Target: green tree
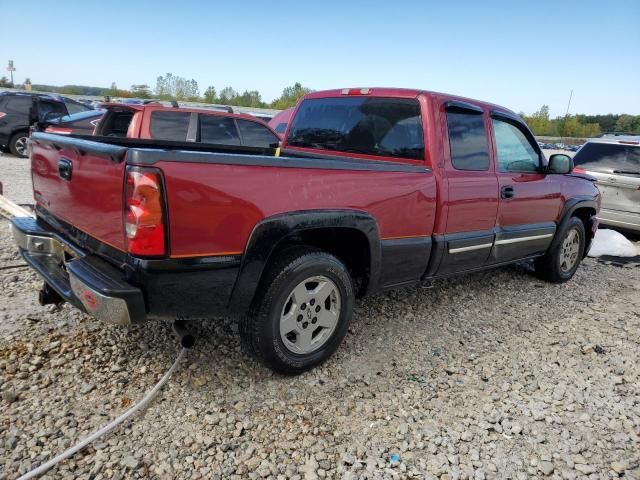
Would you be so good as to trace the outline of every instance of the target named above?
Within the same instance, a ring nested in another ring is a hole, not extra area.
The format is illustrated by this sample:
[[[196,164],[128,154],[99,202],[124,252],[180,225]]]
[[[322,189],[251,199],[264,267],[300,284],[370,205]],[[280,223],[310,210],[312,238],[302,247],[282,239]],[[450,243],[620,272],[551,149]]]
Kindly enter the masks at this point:
[[[216,101],[216,94],[217,94],[216,90],[214,86],[210,86],[205,90],[204,94],[204,98],[207,103],[215,103]]]
[[[273,101],[271,104],[272,108],[280,109],[284,109],[289,108],[296,105],[299,99],[308,93],[310,93],[312,90],[306,87],[303,87],[300,82],[296,82],[293,86],[286,87],[283,91],[281,96]]]
[[[142,99],[151,98],[151,91],[149,85],[145,84],[135,84],[131,86],[131,91],[132,95],[138,98],[144,98]]]
[[[623,114],[618,119],[613,130],[617,132],[634,133],[640,133],[640,116],[635,116]]]
[[[233,104],[238,94],[232,87],[226,87],[221,90],[221,91],[219,95],[219,102],[223,104]]]

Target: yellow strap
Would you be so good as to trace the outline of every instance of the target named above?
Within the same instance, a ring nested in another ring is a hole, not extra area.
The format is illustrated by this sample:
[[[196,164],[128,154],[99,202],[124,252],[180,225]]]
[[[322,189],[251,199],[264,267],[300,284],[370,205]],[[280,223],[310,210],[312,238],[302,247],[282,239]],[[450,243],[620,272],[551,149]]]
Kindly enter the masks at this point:
[[[275,149],[275,153],[274,155],[275,157],[279,157],[280,155],[280,147],[278,147]]]

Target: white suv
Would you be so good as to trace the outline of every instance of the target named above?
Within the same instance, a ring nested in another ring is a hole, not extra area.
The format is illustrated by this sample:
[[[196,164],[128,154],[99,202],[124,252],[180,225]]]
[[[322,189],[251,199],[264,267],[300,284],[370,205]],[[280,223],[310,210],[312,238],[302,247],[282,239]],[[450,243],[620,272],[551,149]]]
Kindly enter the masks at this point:
[[[601,223],[626,229],[640,231],[640,136],[603,136],[605,137],[590,140],[581,147],[574,157],[575,171],[588,173],[597,179],[597,183],[602,195],[601,209],[598,217]]]

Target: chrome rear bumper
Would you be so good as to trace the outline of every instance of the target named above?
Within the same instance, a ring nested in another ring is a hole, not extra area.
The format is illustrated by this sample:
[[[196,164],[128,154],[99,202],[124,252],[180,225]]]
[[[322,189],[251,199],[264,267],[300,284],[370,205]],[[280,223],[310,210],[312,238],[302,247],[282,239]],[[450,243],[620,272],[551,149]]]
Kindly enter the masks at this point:
[[[147,317],[142,291],[126,282],[124,272],[95,256],[87,254],[61,237],[55,232],[48,229],[46,225],[31,217],[20,217],[12,219],[12,230],[14,238],[24,259],[45,281],[54,290],[66,301],[102,321],[122,325],[141,322]]]

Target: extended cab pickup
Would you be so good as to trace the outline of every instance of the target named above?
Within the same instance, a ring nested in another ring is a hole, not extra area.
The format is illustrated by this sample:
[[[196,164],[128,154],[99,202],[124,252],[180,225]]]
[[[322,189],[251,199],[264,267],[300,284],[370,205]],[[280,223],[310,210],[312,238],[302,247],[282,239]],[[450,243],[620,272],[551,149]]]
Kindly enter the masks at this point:
[[[39,133],[33,134],[31,160],[37,219],[18,218],[13,223],[15,238],[26,261],[44,277],[42,302],[67,301],[100,319],[125,324],[149,319],[204,318],[225,315],[238,315],[240,335],[248,351],[274,370],[291,373],[303,372],[329,357],[339,345],[349,325],[355,298],[444,276],[490,268],[532,258],[539,276],[555,283],[569,280],[586,254],[597,227],[599,193],[590,177],[572,172],[572,160],[563,154],[545,158],[528,128],[511,110],[484,102],[420,90],[382,89],[344,89],[307,94],[299,103],[279,149],[196,145],[187,143],[95,137],[80,138]]]

